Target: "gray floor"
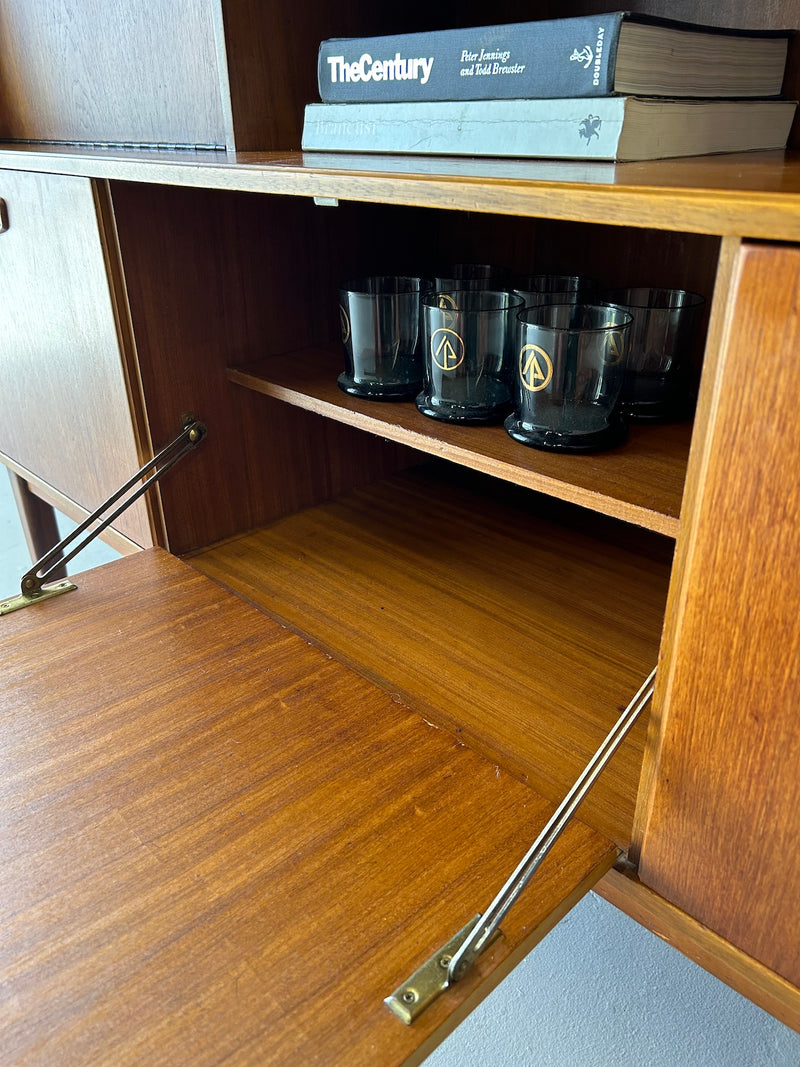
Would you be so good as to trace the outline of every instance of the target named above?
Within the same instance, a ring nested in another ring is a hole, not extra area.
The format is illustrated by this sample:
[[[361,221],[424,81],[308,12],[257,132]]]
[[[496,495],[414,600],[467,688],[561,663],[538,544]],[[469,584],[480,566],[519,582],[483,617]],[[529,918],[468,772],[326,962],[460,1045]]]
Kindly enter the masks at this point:
[[[800,1037],[702,970],[594,894],[589,894],[449,1039],[426,1060],[425,1067],[663,1067],[800,1067]],[[18,592],[20,576],[30,567],[6,475],[0,470],[0,597]],[[96,542],[70,564],[72,574],[117,557],[115,552]],[[476,911],[490,903],[476,900]],[[64,520],[61,535],[70,527]]]

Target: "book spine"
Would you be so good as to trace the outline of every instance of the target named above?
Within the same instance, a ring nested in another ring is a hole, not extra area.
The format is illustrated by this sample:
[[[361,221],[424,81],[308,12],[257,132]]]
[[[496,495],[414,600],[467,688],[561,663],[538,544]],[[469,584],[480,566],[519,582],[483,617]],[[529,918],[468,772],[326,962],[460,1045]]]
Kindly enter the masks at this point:
[[[542,158],[615,159],[627,102],[621,97],[575,99],[445,102],[357,104],[312,104],[306,106],[302,150]]]
[[[623,11],[610,14],[360,39],[335,39],[322,42],[318,57],[318,83],[322,102],[397,102],[435,100],[588,97],[609,95],[613,89],[614,65]]]

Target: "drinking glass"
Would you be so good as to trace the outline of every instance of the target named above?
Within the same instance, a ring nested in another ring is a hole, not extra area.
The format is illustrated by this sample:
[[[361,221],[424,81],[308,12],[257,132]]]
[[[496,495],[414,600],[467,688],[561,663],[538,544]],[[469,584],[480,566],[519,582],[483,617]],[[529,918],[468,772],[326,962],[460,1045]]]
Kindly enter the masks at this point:
[[[480,289],[425,294],[422,300],[424,385],[416,400],[417,408],[428,417],[462,423],[485,423],[499,420],[510,410],[516,312],[522,308],[522,299],[506,291]]]
[[[611,304],[561,304],[527,308],[518,315],[514,394],[515,408],[505,421],[505,429],[513,439],[531,447],[564,452],[591,452],[617,445],[625,439],[627,428],[620,411],[626,356],[633,316],[625,309]]]
[[[637,421],[678,421],[690,416],[692,409],[692,360],[704,298],[700,295],[686,290],[652,287],[633,287],[608,291],[606,298],[628,309],[633,318],[629,351],[622,397],[623,410],[628,418]]]
[[[430,289],[430,282],[416,276],[369,276],[346,284],[338,291],[345,369],[338,379],[339,387],[348,394],[368,399],[393,400],[414,398],[422,386],[422,365],[420,329],[420,300],[422,293]]]

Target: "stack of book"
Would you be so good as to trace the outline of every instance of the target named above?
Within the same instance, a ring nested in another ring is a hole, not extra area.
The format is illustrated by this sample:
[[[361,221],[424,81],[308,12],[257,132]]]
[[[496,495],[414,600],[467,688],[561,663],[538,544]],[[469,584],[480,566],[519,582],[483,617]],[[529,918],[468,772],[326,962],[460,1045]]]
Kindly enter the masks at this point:
[[[321,102],[306,105],[302,150],[608,160],[632,160],[785,148],[797,104],[780,96],[792,30],[754,31],[715,28],[617,12],[611,14],[360,39],[333,39],[321,43],[317,76]]]

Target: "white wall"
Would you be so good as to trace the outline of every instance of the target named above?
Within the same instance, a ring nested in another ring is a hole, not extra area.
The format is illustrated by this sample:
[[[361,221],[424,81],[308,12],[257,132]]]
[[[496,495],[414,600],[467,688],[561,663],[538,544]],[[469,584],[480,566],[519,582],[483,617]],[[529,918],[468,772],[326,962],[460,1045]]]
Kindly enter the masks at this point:
[[[746,1000],[598,896],[591,892],[439,1048],[425,1060],[425,1067],[635,1067],[800,1067],[800,1036]]]

